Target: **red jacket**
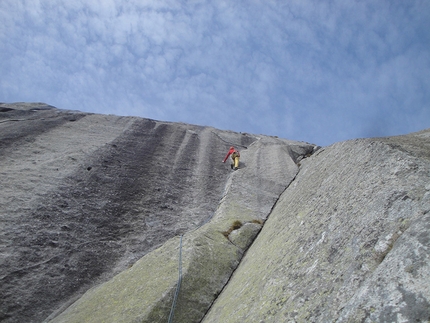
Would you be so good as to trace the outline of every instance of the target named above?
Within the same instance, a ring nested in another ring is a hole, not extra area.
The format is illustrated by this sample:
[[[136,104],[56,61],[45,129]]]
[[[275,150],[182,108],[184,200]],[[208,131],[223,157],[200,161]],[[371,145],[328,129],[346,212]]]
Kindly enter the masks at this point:
[[[233,147],[230,147],[230,149],[224,159],[223,162],[225,162],[230,155],[234,153],[236,153],[238,158],[239,156],[240,158],[240,155],[238,151]]]

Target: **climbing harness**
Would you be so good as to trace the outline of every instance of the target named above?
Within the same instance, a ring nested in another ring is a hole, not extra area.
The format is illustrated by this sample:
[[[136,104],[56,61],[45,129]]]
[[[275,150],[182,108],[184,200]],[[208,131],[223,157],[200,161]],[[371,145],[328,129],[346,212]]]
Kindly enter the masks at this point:
[[[179,293],[181,283],[182,279],[182,241],[183,235],[181,235],[180,238],[179,256],[178,267],[178,280],[176,290],[173,301],[169,317],[168,322],[169,323],[171,323],[173,319],[175,307],[176,307],[176,304]]]

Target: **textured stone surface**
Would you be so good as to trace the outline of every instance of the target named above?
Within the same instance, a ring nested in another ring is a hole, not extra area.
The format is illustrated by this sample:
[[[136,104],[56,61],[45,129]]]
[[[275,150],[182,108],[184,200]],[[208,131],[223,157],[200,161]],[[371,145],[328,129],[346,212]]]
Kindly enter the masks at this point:
[[[0,322],[167,322],[178,283],[180,253],[182,279],[173,319],[174,323],[211,322],[429,322],[430,314],[430,130],[398,137],[351,140],[320,149],[314,145],[260,135],[243,134],[210,128],[131,117],[119,117],[62,110],[43,104],[0,104],[0,298]],[[241,149],[241,169],[233,171],[222,160],[231,144]]]
[[[214,213],[224,192],[225,184],[231,171],[228,165],[221,162],[230,145],[235,144],[242,150],[259,138],[255,136],[183,124],[174,124],[139,118],[110,116],[60,110],[43,104],[0,104],[0,215],[1,259],[0,268],[1,290],[0,318],[6,322],[39,322],[49,315],[67,299],[80,295],[90,287],[126,269],[148,252],[173,237],[198,227]]]
[[[291,142],[272,138],[261,138],[241,153],[241,170],[231,173],[219,205],[212,219],[202,227],[184,235],[182,245],[182,282],[174,314],[174,322],[199,322],[203,317],[226,284],[239,263],[244,253],[260,229],[264,219],[268,216],[274,203],[296,175],[298,169],[291,156],[288,146]],[[179,247],[178,239],[174,238],[174,244],[171,240],[160,248],[144,257],[128,271],[122,273],[107,283],[86,293],[82,298],[53,320],[53,322],[102,322],[110,320],[117,322],[166,322],[168,319],[178,278],[178,271],[173,270],[178,267]],[[301,144],[306,151],[312,151],[313,145]]]
[[[234,230],[228,235],[228,239],[236,246],[243,250],[247,250],[249,246],[254,240],[256,236],[259,232],[261,229],[261,224],[260,224],[252,222],[250,223],[246,223],[239,228],[235,230]]]
[[[1,259],[0,268],[1,290],[0,319],[5,322],[37,322],[53,318],[90,288],[108,280],[131,266],[138,260],[174,237],[192,231],[184,237],[184,257],[191,265],[184,264],[184,290],[196,288],[205,278],[211,282],[213,272],[206,277],[201,265],[220,262],[221,271],[213,287],[197,312],[202,315],[223,287],[253,236],[240,229],[243,245],[235,246],[224,236],[236,219],[245,224],[252,221],[263,221],[268,215],[274,202],[299,170],[294,162],[313,151],[313,145],[263,136],[250,135],[185,124],[169,123],[133,117],[120,117],[61,110],[44,104],[19,103],[15,104],[0,104],[0,181]],[[146,315],[165,315],[165,310],[171,300],[174,277],[165,277],[167,289],[161,288],[162,293],[151,299],[158,305]],[[230,145],[238,146],[242,154],[240,171],[232,173],[228,165],[221,162]],[[158,274],[153,268],[164,268],[169,272],[169,259],[178,251],[163,251],[167,246],[157,250],[167,256],[165,265],[148,264],[150,274]],[[211,220],[210,226],[202,227],[203,233],[195,236],[197,228]],[[203,298],[197,292],[188,302]],[[183,314],[179,305],[176,315],[187,317],[188,313]],[[177,305],[188,300],[180,298]],[[197,267],[201,275],[193,274]],[[175,260],[170,266],[177,266]]]
[[[282,195],[258,237],[245,256],[226,288],[218,298],[203,322],[411,322],[427,322],[430,318],[430,185],[429,130],[406,136],[377,139],[356,140],[339,143],[321,150],[302,162],[301,170],[295,180]]]

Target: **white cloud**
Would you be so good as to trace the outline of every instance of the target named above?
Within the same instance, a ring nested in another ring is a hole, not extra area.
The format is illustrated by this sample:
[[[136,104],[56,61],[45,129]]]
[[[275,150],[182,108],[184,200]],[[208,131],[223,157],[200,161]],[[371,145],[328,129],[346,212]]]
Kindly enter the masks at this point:
[[[373,133],[365,124],[374,117],[377,125],[382,114],[388,119],[383,134],[425,125],[424,121],[411,121],[402,128],[392,121],[401,119],[407,109],[430,119],[428,110],[430,85],[429,38],[430,5],[427,1],[413,0],[408,2],[368,1],[252,1],[180,1],[100,0],[82,1],[42,0],[38,1],[4,0],[0,3],[0,17],[4,28],[0,28],[0,40],[4,49],[0,54],[0,101],[42,101],[64,108],[149,117],[164,120],[178,120],[249,132],[255,131],[300,139],[317,142],[323,138],[324,143]]]

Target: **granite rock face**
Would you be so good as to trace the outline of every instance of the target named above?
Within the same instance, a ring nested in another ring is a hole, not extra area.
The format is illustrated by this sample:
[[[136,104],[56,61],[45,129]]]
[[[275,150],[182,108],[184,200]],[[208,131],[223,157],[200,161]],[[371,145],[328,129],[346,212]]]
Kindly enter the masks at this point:
[[[177,123],[170,123],[134,117],[121,117],[60,110],[43,103],[0,104],[0,222],[1,251],[0,274],[0,322],[168,322],[258,322],[427,322],[430,318],[430,130],[398,137],[351,140],[320,149],[313,144]],[[241,150],[241,169],[234,171],[221,162],[231,144]]]
[[[301,163],[301,169],[295,180],[281,196],[260,234],[243,259],[226,287],[202,322],[384,322],[429,322],[430,313],[430,130],[415,134],[381,139],[365,139],[342,142],[323,149]]]
[[[254,236],[282,191],[294,177],[298,169],[294,160],[312,152],[315,146],[264,136],[258,136],[218,130],[214,128],[162,122],[140,118],[100,115],[61,110],[41,103],[0,104],[1,212],[1,298],[0,319],[5,322],[39,322],[53,318],[87,290],[108,280],[131,267],[138,260],[171,239],[190,232],[190,237],[184,235],[184,248],[188,248],[193,252],[183,254],[185,261],[194,254],[207,256],[207,248],[213,247],[206,242],[196,242],[198,246],[188,246],[188,241],[202,241],[205,234],[192,236],[192,232],[206,224],[212,228],[207,235],[215,235],[221,246],[228,244],[225,251],[216,253],[216,261],[229,247],[234,255],[233,259],[225,252],[227,271],[220,274],[219,283],[200,311],[201,316],[220,290]],[[242,153],[241,171],[235,173],[222,161],[230,145],[235,145]],[[225,235],[235,221],[243,222],[245,229],[248,222],[254,221],[254,231],[239,229],[241,238],[236,247]],[[263,154],[274,153],[275,171],[257,171],[257,167],[266,170],[267,159]],[[217,210],[229,209],[229,216]],[[177,259],[170,265],[177,267]]]
[[[227,181],[225,191],[213,216],[204,226],[184,234],[181,243],[175,238],[140,260],[129,270],[122,273],[106,283],[88,292],[84,296],[53,320],[53,322],[105,322],[110,320],[116,322],[167,322],[172,308],[172,301],[178,281],[178,258],[181,253],[181,264],[182,282],[173,317],[175,322],[199,322],[203,317],[226,284],[239,263],[243,255],[256,236],[279,196],[296,175],[298,168],[290,154],[288,147],[291,142],[273,138],[261,138],[240,153],[243,161],[240,171],[232,172]],[[301,144],[307,152],[313,151],[313,145]]]

